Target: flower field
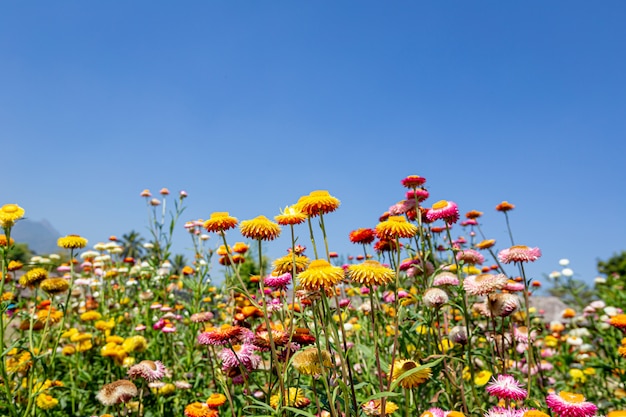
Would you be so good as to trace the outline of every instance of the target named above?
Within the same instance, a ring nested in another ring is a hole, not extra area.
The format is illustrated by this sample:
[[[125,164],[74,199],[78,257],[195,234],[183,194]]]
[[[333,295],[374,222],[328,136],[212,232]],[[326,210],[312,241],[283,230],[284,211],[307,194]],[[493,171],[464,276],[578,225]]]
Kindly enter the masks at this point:
[[[398,202],[379,218],[346,236],[362,254],[344,261],[329,249],[324,220],[340,208],[340,200],[326,191],[312,191],[271,219],[264,216],[242,221],[225,211],[211,213],[207,219],[180,221],[189,197],[184,191],[173,197],[166,188],[154,196],[148,189],[140,193],[149,210],[150,241],[134,251],[116,238],[94,244],[75,234],[59,238],[59,253],[35,257],[25,264],[13,259],[12,228],[29,210],[13,203],[0,207],[2,284],[0,386],[0,416],[303,416],[307,417],[394,416],[456,417],[467,416],[563,417],[626,416],[626,323],[624,285],[626,277],[611,276],[595,287],[592,302],[565,309],[558,321],[548,321],[530,305],[537,283],[526,276],[524,266],[541,258],[540,248],[513,244],[514,230],[509,230],[511,242],[497,242],[484,233],[479,210],[461,214],[454,201],[429,202],[424,178],[413,174],[400,181]],[[195,252],[193,258],[182,266],[171,251],[174,230],[186,228]],[[290,236],[292,244],[281,258],[269,259],[265,254],[280,234]],[[505,201],[495,207],[507,227],[516,207]],[[217,278],[211,266],[217,260],[226,274]],[[220,243],[209,248],[209,238]]]

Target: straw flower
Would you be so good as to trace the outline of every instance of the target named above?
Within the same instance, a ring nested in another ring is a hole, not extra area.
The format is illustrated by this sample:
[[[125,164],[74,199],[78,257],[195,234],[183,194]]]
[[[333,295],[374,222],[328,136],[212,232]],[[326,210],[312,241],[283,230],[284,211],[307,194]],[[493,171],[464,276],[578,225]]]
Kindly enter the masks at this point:
[[[429,288],[424,292],[423,299],[425,306],[431,308],[437,308],[448,302],[449,298],[447,293],[443,290],[439,288]]]
[[[14,244],[14,239],[10,237],[10,241],[7,241],[7,238],[5,234],[1,234],[0,237],[0,246],[5,247],[9,246]]]
[[[327,260],[319,259],[311,262],[308,268],[299,275],[299,280],[300,284],[305,290],[312,291],[317,291],[322,289],[326,290],[341,282],[344,277],[344,270],[340,267],[332,266]]]
[[[270,241],[276,239],[280,234],[281,230],[279,226],[264,216],[259,216],[251,220],[242,221],[240,227],[241,234],[245,237],[253,239]]]
[[[70,284],[66,279],[62,278],[48,278],[41,281],[40,286],[41,289],[51,295],[59,294],[64,292],[68,290]]]
[[[381,408],[382,407],[381,400],[377,399],[376,400],[372,400],[362,405],[363,412],[369,416],[379,416],[383,414]],[[384,415],[388,415],[393,413],[399,408],[394,402],[390,401],[385,401],[385,408]]]
[[[130,367],[127,374],[131,379],[139,378],[138,377],[142,378],[148,382],[153,382],[162,379],[166,371],[166,367],[159,361],[143,360],[137,364]]]
[[[286,406],[301,408],[305,407],[310,404],[311,400],[304,396],[304,391],[300,388],[295,388],[291,387],[284,391],[282,398],[283,402]],[[279,393],[271,396],[270,399],[270,407],[276,408],[280,405],[281,397]]]
[[[294,206],[289,206],[282,210],[280,214],[274,217],[275,221],[280,225],[286,226],[287,225],[293,225],[300,224],[306,221],[307,215],[300,210],[297,205],[292,205]]]
[[[611,318],[609,322],[610,325],[617,328],[621,330],[626,330],[626,314],[619,314],[612,317]]]
[[[405,187],[410,189],[419,187],[423,185],[426,181],[427,180],[423,177],[416,175],[410,175],[401,180],[401,184]]]
[[[375,234],[375,230],[370,228],[360,228],[350,232],[349,236],[349,240],[353,243],[358,244],[368,244],[372,243],[375,239],[376,235]]]
[[[99,320],[103,317],[102,316],[99,312],[91,310],[81,314],[79,318],[83,321],[95,321]]]
[[[218,417],[218,411],[209,407],[206,403],[196,402],[189,404],[185,407],[184,412],[185,417]]]
[[[487,239],[489,240],[484,240],[482,241],[477,244],[476,245],[477,248],[482,250],[484,249],[488,249],[494,246],[496,242],[495,239]]]
[[[322,374],[324,368],[329,368],[333,366],[331,354],[325,350],[318,351],[316,347],[310,347],[296,352],[292,359],[292,365],[301,375],[318,375]]]
[[[36,401],[36,406],[41,409],[46,410],[48,410],[54,408],[59,402],[58,400],[50,395],[45,393],[42,393],[37,396]]]
[[[399,385],[404,388],[409,389],[416,387],[424,383],[431,377],[432,373],[431,368],[425,368],[419,371],[417,371],[408,376],[402,377],[403,375],[420,366],[418,363],[412,360],[396,360],[390,367],[390,372],[392,375],[392,381],[400,379]]]
[[[592,403],[585,401],[585,397],[580,394],[562,391],[557,394],[549,394],[546,398],[546,402],[549,408],[559,416],[562,417],[589,417],[594,416],[597,410],[597,406]]]
[[[275,289],[283,289],[287,287],[291,282],[292,278],[291,273],[287,272],[288,273],[281,274],[277,276],[269,275],[264,278],[264,285],[268,286]]]
[[[491,274],[481,274],[477,275],[467,276],[463,282],[463,286],[466,292],[471,295],[486,295],[504,287],[509,279],[503,274],[499,274],[495,275]]]
[[[303,271],[308,267],[310,260],[306,256],[300,255],[296,255],[295,257],[291,253],[277,259],[273,263],[274,269],[272,273],[278,275],[282,275],[286,273],[292,273],[295,264],[295,272],[299,273]]]
[[[537,260],[541,256],[541,252],[539,248],[531,248],[527,246],[523,245],[516,245],[503,250],[498,253],[498,258],[501,262],[506,264],[514,262],[533,262]]]
[[[459,216],[459,212],[457,204],[451,201],[441,200],[433,204],[433,205],[426,215],[427,219],[431,222],[441,219],[442,220],[449,224],[458,222]]]
[[[482,370],[476,374],[475,375],[474,380],[474,384],[477,386],[482,386],[486,384],[491,379],[492,375],[491,371],[486,370]]]
[[[69,249],[79,249],[84,248],[87,244],[88,240],[77,235],[67,235],[67,236],[59,238],[57,242],[58,246],[62,248]]]
[[[304,196],[298,201],[297,206],[298,209],[310,217],[314,217],[321,214],[326,214],[334,211],[340,206],[340,201],[336,198],[330,195],[328,191],[324,190],[317,190],[311,192],[308,196]]]
[[[409,222],[402,216],[389,216],[386,220],[379,223],[376,227],[376,235],[382,240],[390,241],[399,238],[410,238],[416,235],[418,231],[417,227]]]
[[[522,388],[520,384],[513,376],[506,374],[502,374],[495,378],[487,385],[486,390],[490,395],[495,396],[501,399],[507,399],[516,401],[523,400],[528,394],[526,390]]]
[[[21,277],[19,281],[20,285],[25,286],[29,286],[34,287],[42,281],[48,278],[48,271],[43,268],[33,268],[27,272]]]
[[[496,206],[496,210],[502,212],[506,212],[511,210],[515,208],[516,207],[512,204],[507,202],[508,201],[504,201],[502,202]]]
[[[133,397],[137,396],[138,392],[137,388],[131,381],[125,380],[118,380],[103,386],[98,393],[96,397],[103,405],[108,406],[128,402]]]
[[[209,396],[209,397],[206,402],[206,403],[210,408],[214,408],[215,409],[221,406],[225,403],[227,399],[225,395],[220,393],[214,393]]]
[[[384,285],[394,280],[395,274],[393,270],[382,265],[377,260],[367,260],[360,264],[354,264],[349,266],[347,271],[349,278],[353,281],[362,285],[370,286],[377,285]]]
[[[4,204],[0,209],[0,227],[7,229],[12,227],[15,223],[15,222],[23,217],[25,213],[25,210],[16,204]]]
[[[459,281],[457,275],[451,272],[447,271],[443,271],[434,276],[433,285],[436,286],[448,285],[455,286],[459,284]]]
[[[210,219],[205,221],[202,226],[209,232],[220,232],[228,230],[234,228],[238,223],[238,219],[234,217],[230,216],[228,212],[215,212],[210,215]]]
[[[215,346],[226,345],[230,343],[237,342],[247,341],[251,340],[252,332],[249,330],[239,326],[228,327],[216,328],[210,331],[205,332],[198,335],[198,343],[205,345],[213,345]]]

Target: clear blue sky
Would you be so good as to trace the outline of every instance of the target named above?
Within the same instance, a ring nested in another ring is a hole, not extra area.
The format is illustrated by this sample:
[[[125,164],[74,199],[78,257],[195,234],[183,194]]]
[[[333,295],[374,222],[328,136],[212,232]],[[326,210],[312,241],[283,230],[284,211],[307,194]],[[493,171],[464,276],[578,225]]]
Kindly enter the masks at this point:
[[[325,189],[342,201],[340,209],[326,218],[331,249],[345,255],[361,252],[347,240],[350,230],[376,226],[379,214],[404,197],[400,180],[411,173],[426,177],[431,197],[428,204],[444,198],[458,203],[462,213],[474,209],[484,211],[483,230],[503,248],[509,246],[503,217],[493,209],[503,199],[517,205],[510,218],[517,243],[540,247],[545,255],[528,270],[535,278],[558,268],[558,259],[569,258],[578,278],[593,280],[596,262],[626,248],[625,138],[626,130],[626,4],[622,1],[437,2],[224,1],[62,1],[0,3],[0,132],[2,181],[0,203],[19,203],[33,220],[47,219],[63,234],[83,234],[92,244],[134,229],[146,233],[147,217],[140,190],[167,187],[175,193],[184,188],[189,194],[184,220],[208,217],[212,211],[228,211],[242,221],[262,214],[270,217],[312,190]],[[282,255],[288,245],[286,236],[268,247],[270,255]],[[181,225],[177,249],[189,246]],[[302,243],[306,243],[306,228],[300,228]],[[237,232],[228,241],[242,240]]]

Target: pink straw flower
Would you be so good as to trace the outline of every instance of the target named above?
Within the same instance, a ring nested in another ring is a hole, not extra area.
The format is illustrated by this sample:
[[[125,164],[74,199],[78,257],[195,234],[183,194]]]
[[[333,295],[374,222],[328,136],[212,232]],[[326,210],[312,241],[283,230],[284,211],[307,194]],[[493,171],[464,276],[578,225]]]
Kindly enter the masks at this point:
[[[546,398],[546,402],[549,408],[559,416],[562,417],[590,417],[594,416],[597,410],[597,406],[592,403],[585,401],[585,397],[580,394],[562,391],[558,394],[549,394]]]
[[[522,388],[520,384],[513,376],[506,374],[500,374],[487,385],[486,389],[488,393],[501,399],[507,399],[516,401],[523,400],[528,394],[526,390]]]
[[[477,251],[472,249],[467,249],[457,252],[456,257],[457,261],[462,261],[466,264],[483,264],[485,259],[484,256]]]
[[[231,348],[227,347],[218,353],[218,357],[222,360],[223,369],[234,368],[241,366],[250,371],[257,368],[261,360],[259,356],[255,354],[257,349],[254,345],[247,343],[239,345],[235,345]]]
[[[539,248],[533,248],[523,245],[517,245],[503,250],[498,253],[498,258],[501,262],[506,264],[516,262],[533,262],[537,260],[542,255]]]
[[[127,374],[131,379],[134,379],[140,377],[149,382],[153,382],[161,379],[165,375],[166,367],[159,361],[143,360],[137,364],[130,367]]]
[[[450,224],[458,222],[459,216],[459,212],[457,204],[451,201],[442,200],[435,203],[430,210],[426,213],[427,220],[431,222],[441,219]]]
[[[264,284],[275,289],[282,289],[287,287],[291,282],[292,278],[291,274],[287,272],[287,273],[278,276],[274,276],[270,275],[266,276],[264,280]]]
[[[508,280],[508,278],[503,274],[482,274],[478,275],[467,276],[463,282],[463,286],[466,292],[471,295],[486,295],[504,287]]]

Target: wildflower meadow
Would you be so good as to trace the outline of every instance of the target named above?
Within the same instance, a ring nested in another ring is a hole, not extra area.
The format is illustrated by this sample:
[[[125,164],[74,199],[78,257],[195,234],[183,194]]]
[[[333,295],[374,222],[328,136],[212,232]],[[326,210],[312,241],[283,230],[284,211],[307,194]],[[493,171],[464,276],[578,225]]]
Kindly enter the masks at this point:
[[[509,231],[510,242],[491,240],[488,224],[481,224],[482,212],[475,210],[462,213],[453,201],[430,202],[425,178],[412,174],[397,183],[399,201],[380,217],[345,236],[360,254],[348,260],[330,251],[324,220],[342,208],[339,197],[319,189],[304,195],[272,218],[237,219],[237,207],[223,207],[203,219],[183,220],[184,208],[194,200],[183,191],[174,196],[166,188],[154,195],[147,189],[139,194],[148,209],[149,240],[137,248],[112,236],[107,242],[89,242],[83,236],[69,235],[58,239],[59,252],[22,261],[14,259],[13,227],[29,210],[16,202],[0,207],[1,302],[0,416],[185,416],[189,417],[250,416],[352,417],[393,415],[399,417],[460,417],[464,416],[559,417],[626,416],[626,326],[624,276],[611,276],[596,285],[587,305],[570,305],[557,320],[548,320],[530,304],[538,287],[534,278],[526,276],[525,267],[542,256],[540,248],[514,243],[515,230],[509,228],[509,217],[515,215],[515,206],[505,201],[495,207]],[[174,231],[184,227],[195,251],[186,264],[172,252]],[[280,258],[271,259],[265,254],[280,234],[289,236],[292,243]],[[218,277],[214,264],[223,266]]]

